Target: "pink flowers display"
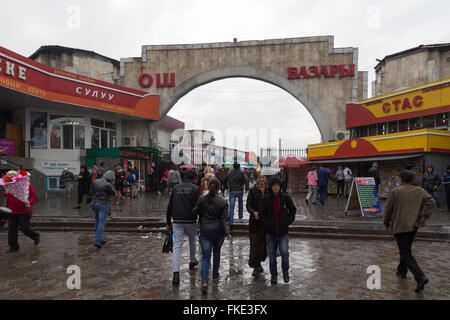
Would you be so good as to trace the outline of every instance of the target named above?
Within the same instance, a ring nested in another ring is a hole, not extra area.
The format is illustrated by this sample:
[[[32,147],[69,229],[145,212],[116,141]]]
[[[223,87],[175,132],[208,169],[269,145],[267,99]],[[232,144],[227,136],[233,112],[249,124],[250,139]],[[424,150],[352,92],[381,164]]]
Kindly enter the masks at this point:
[[[4,176],[0,180],[0,186],[4,186],[13,196],[23,202],[28,201],[29,197],[29,193],[30,173],[24,170],[19,170],[18,172],[14,171],[10,171]]]

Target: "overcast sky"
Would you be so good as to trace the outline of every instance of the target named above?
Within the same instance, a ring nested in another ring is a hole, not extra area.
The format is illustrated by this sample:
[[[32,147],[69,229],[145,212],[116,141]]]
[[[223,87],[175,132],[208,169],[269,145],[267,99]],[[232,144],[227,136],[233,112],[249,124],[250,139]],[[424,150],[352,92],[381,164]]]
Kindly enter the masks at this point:
[[[377,58],[423,44],[450,42],[449,20],[450,10],[450,0],[368,1],[343,1],[259,0],[255,1],[177,0],[143,1],[138,0],[38,1],[2,0],[0,9],[2,17],[0,21],[0,45],[27,57],[42,45],[59,45],[91,50],[115,59],[140,56],[142,45],[215,42],[231,41],[235,36],[239,41],[326,35],[334,35],[335,47],[359,47],[359,70],[369,70],[369,81],[375,80],[373,69]],[[320,134],[311,116],[299,102],[277,87],[258,81],[246,79],[228,79],[202,86],[182,98],[168,114],[185,122],[188,129],[201,125],[205,129],[258,129],[278,130],[284,147],[304,147],[308,144],[320,142]],[[73,15],[78,9],[80,13],[79,23],[73,20]]]

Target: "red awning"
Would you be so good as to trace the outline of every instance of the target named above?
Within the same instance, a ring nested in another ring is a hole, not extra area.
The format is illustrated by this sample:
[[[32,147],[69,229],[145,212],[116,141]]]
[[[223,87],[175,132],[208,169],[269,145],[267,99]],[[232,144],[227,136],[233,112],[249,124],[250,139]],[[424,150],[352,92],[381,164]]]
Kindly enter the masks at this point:
[[[295,156],[287,156],[285,157],[281,157],[277,162],[278,167],[287,168],[301,167],[303,165],[310,162],[307,159],[299,158]]]

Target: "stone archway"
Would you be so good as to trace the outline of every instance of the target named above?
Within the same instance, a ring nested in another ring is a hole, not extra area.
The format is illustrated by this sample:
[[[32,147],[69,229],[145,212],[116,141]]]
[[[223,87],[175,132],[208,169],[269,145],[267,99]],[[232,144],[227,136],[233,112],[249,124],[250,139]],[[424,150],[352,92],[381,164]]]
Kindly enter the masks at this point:
[[[202,72],[184,81],[172,89],[160,102],[160,118],[164,117],[170,110],[182,97],[198,87],[214,81],[230,78],[234,78],[238,77],[254,79],[266,82],[276,86],[286,91],[299,101],[308,110],[315,122],[322,136],[322,140],[327,141],[333,139],[333,130],[327,117],[322,111],[320,107],[305,91],[302,87],[297,86],[278,73],[268,70],[261,69],[250,66],[233,66],[231,67],[223,67]]]
[[[305,106],[312,116],[318,127],[323,141],[335,140],[335,133],[346,129],[345,115],[347,103],[363,99],[367,93],[367,71],[358,71],[358,49],[354,47],[335,48],[333,36],[295,38],[254,41],[164,45],[154,45],[142,46],[142,53],[140,57],[122,58],[120,62],[121,85],[159,95],[161,117],[165,116],[177,101],[187,93],[202,85],[221,79],[240,77],[255,79],[275,85],[289,93]],[[126,134],[134,135],[133,129]]]

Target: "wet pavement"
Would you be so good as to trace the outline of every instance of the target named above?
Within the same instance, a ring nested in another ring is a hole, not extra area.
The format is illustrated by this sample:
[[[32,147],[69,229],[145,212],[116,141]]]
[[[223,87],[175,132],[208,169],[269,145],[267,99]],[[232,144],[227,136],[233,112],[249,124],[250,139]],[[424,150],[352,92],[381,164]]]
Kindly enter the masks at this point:
[[[329,196],[324,206],[319,204],[313,205],[314,204],[307,205],[305,201],[306,194],[302,193],[293,193],[291,196],[297,208],[296,222],[320,221],[329,222],[381,222],[383,218],[379,215],[375,216],[362,216],[360,211],[349,211],[346,216],[344,213],[347,199],[338,199],[334,196]],[[166,209],[169,199],[168,193],[159,196],[155,193],[140,193],[137,199],[132,199],[128,196],[125,203],[118,205],[111,203],[111,212],[113,218],[122,218],[137,219],[152,218],[165,220]],[[34,209],[34,216],[37,217],[59,218],[64,217],[71,218],[92,218],[92,213],[88,205],[84,202],[81,209],[72,209],[76,203],[76,198],[72,198],[61,195],[50,194],[48,200],[43,199],[36,202]],[[450,226],[450,213],[443,211],[435,211],[428,222],[429,225],[445,225]],[[249,215],[245,208],[246,194],[244,197],[244,218],[242,222],[237,219],[238,215],[237,202],[235,209],[235,223],[247,223]],[[380,203],[383,207],[384,200]]]
[[[398,260],[398,250],[395,243],[390,241],[327,240],[290,238],[291,283],[285,285],[279,275],[279,285],[271,285],[268,273],[268,258],[263,264],[265,272],[255,279],[251,276],[252,270],[248,267],[249,241],[246,237],[237,237],[223,245],[219,280],[211,282],[208,297],[200,294],[201,280],[200,270],[188,271],[188,245],[186,240],[182,256],[181,282],[179,288],[173,288],[171,282],[171,254],[162,254],[161,249],[165,236],[161,234],[132,234],[110,233],[105,234],[106,245],[100,250],[92,246],[93,234],[82,232],[41,232],[41,245],[35,247],[32,241],[19,234],[20,252],[7,255],[7,234],[0,230],[0,299],[191,299],[237,299],[241,300],[345,299],[450,299],[450,251],[448,242],[415,242],[413,248],[413,254],[430,280],[422,294],[414,293],[415,283],[409,273],[407,280],[399,280],[394,273]],[[78,265],[81,269],[81,290],[69,290],[65,284],[69,275],[65,270],[71,265]],[[381,270],[381,289],[368,290],[366,283],[369,276],[366,269],[371,265],[378,265]]]

